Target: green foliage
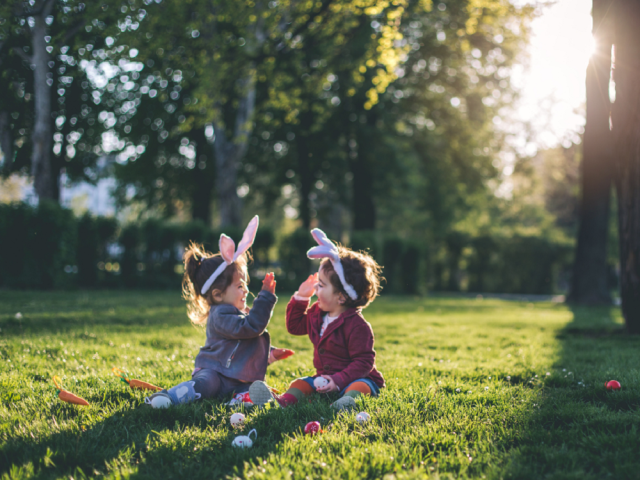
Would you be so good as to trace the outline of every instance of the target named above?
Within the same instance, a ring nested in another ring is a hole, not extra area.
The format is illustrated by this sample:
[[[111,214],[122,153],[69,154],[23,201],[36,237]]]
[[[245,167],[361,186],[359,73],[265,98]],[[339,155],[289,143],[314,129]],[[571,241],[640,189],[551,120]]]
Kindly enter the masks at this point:
[[[316,244],[308,230],[300,228],[287,235],[280,239],[278,249],[278,256],[282,273],[281,280],[278,280],[280,288],[292,290],[296,290],[302,281],[306,280],[307,276],[312,273],[311,263],[306,254],[308,250]]]
[[[51,202],[41,201],[37,207],[32,207],[25,204],[0,205],[0,247],[3,254],[0,259],[0,285],[4,287],[17,288],[32,288],[49,289],[69,286],[72,282],[70,280],[71,268],[75,263],[77,235],[75,220],[71,211],[62,208]]]
[[[384,287],[384,291],[390,293],[399,293],[403,291],[402,279],[403,271],[402,273],[403,264],[402,260],[405,252],[405,242],[401,239],[397,237],[389,237],[384,239],[383,244],[383,258],[384,276],[386,280]]]
[[[17,0],[6,0],[0,6],[0,90],[4,93],[0,97],[0,115],[7,114],[8,124],[0,123],[0,135],[8,135],[13,151],[3,162],[1,173],[5,175],[17,171],[25,174],[29,172],[35,116],[36,91],[33,69],[34,48],[30,22],[41,13],[45,3],[53,3],[51,14],[47,21],[47,52],[43,52],[48,58],[47,84],[51,91],[51,132],[53,136],[51,157],[56,189],[62,168],[71,181],[82,180],[92,182],[96,180],[99,168],[97,162],[99,155],[105,153],[102,148],[102,128],[98,119],[100,96],[87,71],[106,59],[106,39],[117,31],[118,20],[123,18],[119,1],[105,0],[99,3],[64,0],[22,2]]]
[[[134,287],[139,285],[139,270],[138,266],[141,259],[139,253],[139,245],[141,236],[139,227],[134,224],[130,224],[123,227],[119,239],[123,249],[121,268],[122,281],[126,287]]]
[[[401,273],[400,277],[402,282],[402,292],[408,294],[417,294],[421,285],[421,279],[420,275],[421,271],[421,265],[423,249],[414,241],[410,241],[405,244],[400,264],[401,264]]]
[[[110,372],[115,365],[137,378],[167,387],[188,379],[198,347],[204,343],[204,332],[189,325],[179,290],[170,294],[149,292],[0,292],[0,475],[14,479],[86,477],[295,479],[382,478],[538,479],[543,478],[635,478],[640,469],[638,397],[638,339],[620,334],[622,326],[619,309],[598,308],[571,310],[565,305],[450,296],[416,300],[389,297],[378,299],[364,312],[376,335],[377,364],[388,384],[379,397],[358,400],[358,409],[372,414],[370,423],[357,424],[354,412],[339,415],[329,409],[331,398],[318,397],[290,408],[245,411],[248,425],[237,432],[228,423],[232,412],[218,399],[157,412],[144,404],[144,392],[132,390]],[[312,351],[308,338],[287,335],[284,324],[285,302],[280,301],[269,327],[273,344],[295,350],[296,356],[268,367],[267,382],[282,391],[292,379],[313,372]],[[60,375],[66,388],[90,401],[90,407],[78,407],[58,401],[51,376]],[[230,446],[234,437],[255,427],[259,435],[252,449],[237,450]],[[301,432],[306,422],[320,420],[326,433],[311,438]],[[618,392],[605,391],[603,382],[617,378],[624,388]]]
[[[558,276],[562,268],[569,265],[573,244],[567,240],[556,239],[538,235],[516,235],[510,236],[482,236],[473,239],[470,244],[473,249],[467,270],[469,277],[469,290],[479,292],[548,294],[555,293]]]
[[[259,265],[268,265],[270,262],[269,252],[275,243],[275,233],[272,227],[266,226],[260,226],[260,227],[256,235],[252,249],[254,262]]]
[[[356,230],[352,232],[349,247],[355,251],[363,251],[371,255],[380,265],[382,262],[382,250],[380,246],[380,237],[379,233],[373,230]]]
[[[99,262],[106,262],[109,260],[107,250],[107,244],[115,239],[117,224],[115,218],[95,217],[87,213],[77,220],[78,238],[76,256],[76,260],[78,271],[77,283],[81,288],[94,287],[97,285],[101,273],[98,267]]]
[[[144,262],[145,266],[144,273],[144,285],[148,287],[165,288],[179,285],[181,279],[174,270],[177,263],[181,260],[176,254],[177,229],[178,227],[158,219],[149,219],[140,226],[141,238],[141,246],[144,252]]]

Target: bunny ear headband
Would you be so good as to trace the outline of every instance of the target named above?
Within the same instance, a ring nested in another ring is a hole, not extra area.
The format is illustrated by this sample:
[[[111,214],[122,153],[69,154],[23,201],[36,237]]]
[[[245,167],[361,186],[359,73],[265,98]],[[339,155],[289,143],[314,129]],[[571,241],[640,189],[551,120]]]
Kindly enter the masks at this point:
[[[335,271],[338,276],[345,291],[352,300],[357,300],[358,296],[353,286],[346,281],[343,268],[341,263],[337,246],[330,240],[322,230],[315,228],[310,232],[318,244],[318,246],[310,249],[307,253],[308,258],[318,259],[319,258],[328,258],[331,262]]]
[[[219,266],[209,278],[202,287],[201,294],[205,294],[214,282],[228,266],[232,264],[252,246],[255,238],[259,223],[259,217],[256,215],[249,223],[238,246],[237,251],[233,240],[225,234],[221,234],[219,242],[220,253],[224,261]]]

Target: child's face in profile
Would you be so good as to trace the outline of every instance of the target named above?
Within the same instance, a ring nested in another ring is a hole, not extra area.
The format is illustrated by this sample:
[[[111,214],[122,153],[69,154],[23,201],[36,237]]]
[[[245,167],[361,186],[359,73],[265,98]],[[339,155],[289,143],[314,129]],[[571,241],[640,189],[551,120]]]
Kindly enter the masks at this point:
[[[316,295],[320,309],[331,314],[339,314],[344,308],[343,304],[344,300],[343,295],[335,290],[323,268],[321,267],[319,271],[318,281],[316,285]]]
[[[244,311],[246,307],[246,301],[248,290],[246,282],[246,272],[242,271],[241,273],[237,272],[235,273],[233,281],[221,295],[221,303],[232,305],[242,311]]]

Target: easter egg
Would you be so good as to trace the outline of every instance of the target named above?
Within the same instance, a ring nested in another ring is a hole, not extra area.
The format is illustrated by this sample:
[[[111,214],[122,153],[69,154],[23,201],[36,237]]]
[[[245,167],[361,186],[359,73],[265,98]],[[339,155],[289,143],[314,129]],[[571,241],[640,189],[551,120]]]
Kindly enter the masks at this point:
[[[247,436],[238,436],[232,441],[232,446],[239,448],[251,448],[253,444],[253,440],[249,437],[253,434],[255,434],[255,438],[257,438],[257,431],[254,429],[252,429]]]
[[[606,386],[607,390],[620,390],[621,388],[621,383],[615,380],[612,380],[605,383],[605,388]]]
[[[241,427],[244,423],[245,419],[245,415],[241,413],[235,413],[231,415],[230,420],[232,427],[236,428]]]
[[[304,429],[304,433],[308,435],[313,435],[321,431],[321,426],[319,422],[317,421],[312,421],[307,424]]]
[[[367,412],[361,412],[356,415],[356,419],[359,423],[363,423],[369,421],[371,417],[370,416]]]
[[[329,383],[328,380],[322,377],[316,377],[313,382],[315,388],[320,388],[325,386]]]
[[[244,448],[248,448],[252,447],[253,443],[253,442],[250,437],[246,436],[238,436],[233,440],[232,445],[235,447]]]

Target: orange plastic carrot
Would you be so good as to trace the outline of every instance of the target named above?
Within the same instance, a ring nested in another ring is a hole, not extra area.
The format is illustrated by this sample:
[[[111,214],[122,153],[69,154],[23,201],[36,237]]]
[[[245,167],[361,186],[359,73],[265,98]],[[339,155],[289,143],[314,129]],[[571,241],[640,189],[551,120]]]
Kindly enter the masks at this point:
[[[129,382],[130,387],[133,388],[149,390],[158,391],[162,390],[162,388],[146,382],[134,379],[130,379]]]
[[[63,401],[68,403],[86,406],[90,405],[85,399],[81,398],[70,392],[63,389],[58,383],[56,379],[61,383],[59,376],[54,376],[53,379],[54,384],[58,390],[58,395],[59,399]]]
[[[123,382],[127,383],[130,387],[134,389],[138,389],[158,391],[162,390],[162,388],[146,382],[134,379],[131,379],[126,376],[124,372],[116,367],[115,366],[112,370],[115,375],[119,377]]]

